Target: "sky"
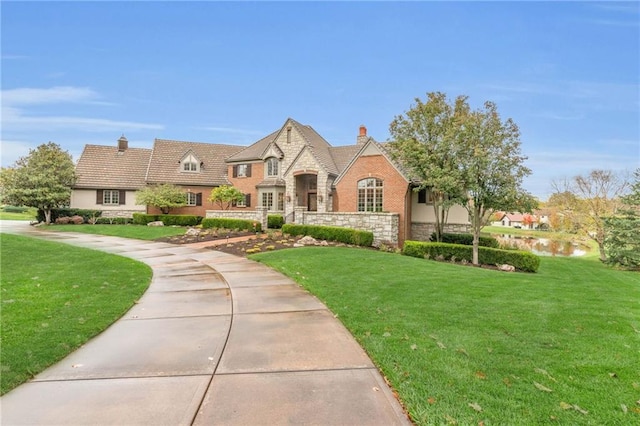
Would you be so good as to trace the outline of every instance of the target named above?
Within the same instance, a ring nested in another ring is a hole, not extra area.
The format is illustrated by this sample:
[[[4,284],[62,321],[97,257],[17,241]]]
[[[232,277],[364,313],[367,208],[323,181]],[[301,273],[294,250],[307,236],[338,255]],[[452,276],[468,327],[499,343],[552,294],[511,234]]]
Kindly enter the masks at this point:
[[[311,126],[334,146],[354,144],[361,124],[367,127],[369,135],[382,142],[390,139],[389,123],[433,90],[446,93],[451,99],[466,94],[473,108],[480,108],[486,100],[495,102],[503,119],[512,118],[520,128],[521,149],[532,172],[522,186],[543,201],[553,192],[552,183],[601,169],[623,172],[640,168],[640,2],[360,2],[141,2],[36,2],[3,0],[0,4],[1,28],[1,165],[6,168],[44,142],[55,141],[77,161],[85,144],[112,145],[124,134],[132,147],[152,148],[154,138],[242,145],[249,145],[281,127],[288,117]]]

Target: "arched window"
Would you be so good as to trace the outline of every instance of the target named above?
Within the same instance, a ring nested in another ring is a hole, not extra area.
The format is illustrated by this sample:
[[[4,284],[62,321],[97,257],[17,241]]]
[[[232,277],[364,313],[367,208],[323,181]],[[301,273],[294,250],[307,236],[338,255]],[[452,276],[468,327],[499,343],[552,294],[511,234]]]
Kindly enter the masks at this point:
[[[271,157],[266,160],[266,166],[267,176],[270,177],[277,177],[278,175],[279,160],[275,157]]]
[[[358,211],[367,212],[381,212],[383,209],[383,182],[381,179],[373,178],[369,178],[358,181]]]

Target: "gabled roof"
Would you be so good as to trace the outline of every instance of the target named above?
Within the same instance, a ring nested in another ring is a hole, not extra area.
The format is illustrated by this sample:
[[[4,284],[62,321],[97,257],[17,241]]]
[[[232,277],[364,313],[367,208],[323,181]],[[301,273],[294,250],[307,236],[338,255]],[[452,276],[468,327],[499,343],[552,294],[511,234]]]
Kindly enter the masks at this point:
[[[276,137],[280,131],[278,130],[261,139],[249,146],[242,149],[226,158],[226,161],[229,162],[250,161],[257,160],[261,160],[264,153],[268,148],[271,143]]]
[[[147,183],[169,183],[179,185],[217,186],[230,183],[227,179],[227,166],[224,159],[240,151],[243,147],[239,146],[205,143],[155,139],[146,177]],[[184,172],[180,166],[180,162],[189,151],[201,162],[201,170],[197,172]]]
[[[76,165],[77,181],[73,188],[110,189],[142,189],[145,185],[145,176],[152,150],[141,148],[130,148],[120,151],[114,146],[86,145]]]
[[[340,174],[334,182],[334,185],[338,183],[346,173],[348,170],[356,161],[360,157],[367,151],[369,146],[376,148],[379,153],[386,158],[386,159],[398,172],[406,181],[410,183],[414,182],[404,168],[397,162],[393,160],[387,148],[385,143],[376,142],[373,138],[369,138],[364,144],[355,146],[357,148],[357,152],[351,157],[350,157],[348,162],[341,171]]]
[[[356,145],[348,145],[342,146],[330,147],[329,151],[333,159],[335,165],[338,171],[338,173],[342,173],[347,166],[355,156],[360,150],[362,146]]]

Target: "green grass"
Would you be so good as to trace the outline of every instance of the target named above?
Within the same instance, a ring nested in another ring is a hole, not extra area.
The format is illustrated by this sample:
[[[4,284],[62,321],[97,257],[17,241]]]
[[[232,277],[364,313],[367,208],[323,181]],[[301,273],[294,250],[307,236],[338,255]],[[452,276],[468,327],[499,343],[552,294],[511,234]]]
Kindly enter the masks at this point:
[[[151,279],[151,270],[147,265],[119,256],[42,240],[2,233],[0,237],[1,251],[0,267],[2,315],[0,319],[2,341],[0,351],[1,376],[0,383],[0,393],[4,394],[62,358],[107,327],[126,312],[147,288]]]
[[[37,209],[33,208],[29,208],[28,211],[22,213],[6,212],[0,209],[0,220],[15,220],[32,221],[36,220]]]
[[[158,238],[179,235],[183,235],[187,227],[151,227],[144,225],[97,225],[83,224],[81,225],[49,225],[42,228],[43,230],[61,232],[79,232],[83,233],[104,235],[145,240],[154,240]]]
[[[609,269],[593,259],[565,258],[543,258],[537,274],[506,273],[406,257],[394,254],[355,249],[309,247],[258,254],[251,257],[285,273],[316,295],[342,320],[396,389],[416,424],[505,425],[563,424],[618,425],[640,423],[640,405],[636,402],[640,396],[640,274]]]

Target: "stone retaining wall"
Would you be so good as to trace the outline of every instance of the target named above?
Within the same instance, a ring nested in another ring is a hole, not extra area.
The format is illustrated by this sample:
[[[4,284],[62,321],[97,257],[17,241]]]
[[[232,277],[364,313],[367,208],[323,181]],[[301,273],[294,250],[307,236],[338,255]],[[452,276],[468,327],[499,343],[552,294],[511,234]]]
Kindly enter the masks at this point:
[[[129,218],[129,219],[133,218],[133,214],[136,213],[140,213],[145,214],[145,211],[135,210],[103,210],[101,216],[101,217],[110,218]]]
[[[382,243],[398,246],[399,214],[395,213],[348,212],[330,212],[324,213],[307,211],[303,207],[295,209],[295,223],[300,224],[341,227],[373,232],[374,238],[374,247]]]
[[[432,233],[435,231],[435,223],[412,222],[411,227],[411,240],[418,241],[429,241]],[[444,229],[444,233],[470,233],[470,224],[445,224]]]
[[[256,210],[248,210],[244,211],[240,210],[206,210],[206,218],[223,218],[247,220],[253,221],[261,223],[262,229],[266,230],[268,226],[268,212],[266,208],[262,207],[256,207]]]

